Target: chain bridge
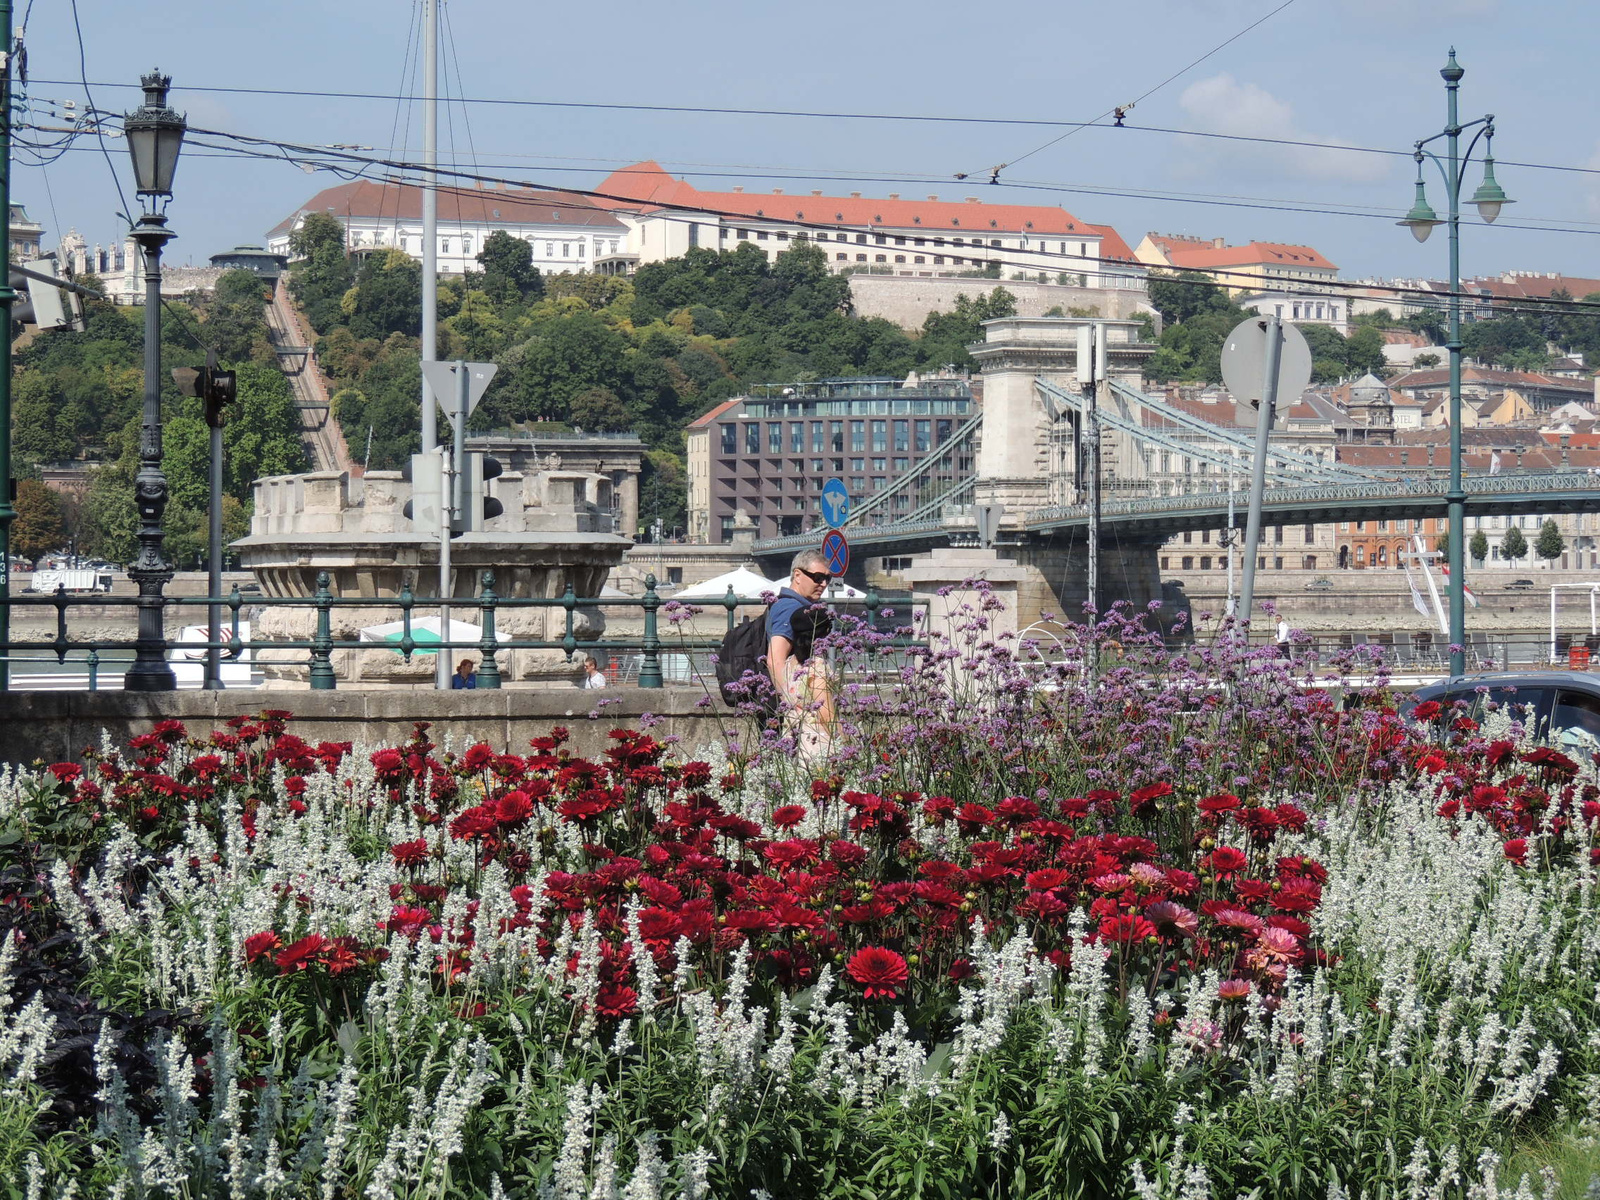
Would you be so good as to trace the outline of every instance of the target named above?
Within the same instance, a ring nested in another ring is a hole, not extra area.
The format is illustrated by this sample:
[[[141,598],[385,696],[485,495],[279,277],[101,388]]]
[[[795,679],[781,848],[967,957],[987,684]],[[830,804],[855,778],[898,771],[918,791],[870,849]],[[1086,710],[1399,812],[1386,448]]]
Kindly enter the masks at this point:
[[[1088,526],[1085,388],[1076,382],[1076,328],[1082,320],[1008,318],[986,324],[986,340],[971,351],[984,367],[984,409],[916,468],[856,505],[846,530],[856,563],[866,558],[915,555],[943,546],[976,545],[978,503],[1005,505],[999,540],[1007,556],[1038,565],[1065,603],[1081,591]],[[1154,347],[1134,341],[1135,322],[1098,321],[1109,333],[1108,376],[1095,391],[1102,452],[1101,552],[1122,599],[1141,602],[1160,596],[1156,549],[1178,533],[1244,526],[1253,431],[1208,420],[1139,388],[1139,367]],[[1268,454],[1264,525],[1294,525],[1378,519],[1444,518],[1448,475],[1443,464],[1377,472],[1339,462],[1331,436],[1325,446],[1274,444]],[[1466,476],[1469,515],[1494,516],[1600,511],[1600,479],[1580,471],[1516,470]],[[821,535],[812,533],[756,541],[755,555],[771,571]],[[972,456],[977,470],[964,478],[953,468],[960,456]],[[1180,473],[1157,464],[1183,463]]]

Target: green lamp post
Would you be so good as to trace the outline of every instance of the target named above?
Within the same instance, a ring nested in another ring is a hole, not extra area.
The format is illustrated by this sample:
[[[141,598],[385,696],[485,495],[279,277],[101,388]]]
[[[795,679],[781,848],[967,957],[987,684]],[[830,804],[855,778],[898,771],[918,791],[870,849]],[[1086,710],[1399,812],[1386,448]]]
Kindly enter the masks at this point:
[[[1448,349],[1449,369],[1450,476],[1447,498],[1448,518],[1448,578],[1450,661],[1452,675],[1465,673],[1465,492],[1462,479],[1461,396],[1461,366],[1462,356],[1459,236],[1461,197],[1464,175],[1479,140],[1484,140],[1484,179],[1470,199],[1485,223],[1492,223],[1510,201],[1494,178],[1492,150],[1493,114],[1462,124],[1458,117],[1458,89],[1465,70],[1457,63],[1453,47],[1441,74],[1447,90],[1447,125],[1439,132],[1414,144],[1418,170],[1413,207],[1398,224],[1409,228],[1419,242],[1426,241],[1435,226],[1446,223],[1449,237]],[[1448,203],[1447,216],[1442,220],[1427,202],[1423,174],[1423,160],[1431,160],[1443,176]],[[1462,133],[1477,128],[1464,154],[1459,151]],[[1439,139],[1447,141],[1443,156],[1424,148]]]

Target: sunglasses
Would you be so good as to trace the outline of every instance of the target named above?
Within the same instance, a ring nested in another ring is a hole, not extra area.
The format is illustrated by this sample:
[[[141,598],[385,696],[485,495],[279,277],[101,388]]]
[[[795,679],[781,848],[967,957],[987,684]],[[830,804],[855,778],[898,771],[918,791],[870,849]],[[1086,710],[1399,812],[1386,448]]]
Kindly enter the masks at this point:
[[[798,572],[816,583],[825,585],[831,581],[833,577],[829,572],[815,572],[802,569]]]

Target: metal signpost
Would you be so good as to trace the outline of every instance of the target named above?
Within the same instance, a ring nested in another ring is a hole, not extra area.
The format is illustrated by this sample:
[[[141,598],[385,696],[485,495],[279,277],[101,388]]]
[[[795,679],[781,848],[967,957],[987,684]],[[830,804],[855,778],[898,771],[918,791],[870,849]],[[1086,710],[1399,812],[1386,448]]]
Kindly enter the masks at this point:
[[[1086,597],[1094,620],[1099,621],[1099,558],[1101,523],[1101,437],[1097,403],[1099,382],[1106,378],[1106,331],[1098,323],[1080,326],[1077,332],[1076,379],[1085,392],[1084,442],[1087,455],[1087,500],[1089,512],[1087,544]],[[1080,476],[1084,465],[1080,463]]]
[[[450,601],[452,590],[451,542],[454,525],[465,522],[470,497],[464,494],[466,423],[498,369],[493,363],[469,363],[459,360],[454,362],[422,362],[424,378],[437,396],[453,396],[454,402],[446,412],[453,426],[453,452],[441,462],[439,518],[439,562],[440,642],[450,641]],[[453,671],[450,656],[441,646],[436,655],[436,688],[449,690]]]
[[[1001,521],[1006,511],[1005,506],[991,503],[974,506],[980,547],[986,549],[992,548],[997,538]]]
[[[1236,617],[1247,628],[1252,616],[1254,581],[1258,558],[1268,447],[1279,395],[1284,394],[1287,405],[1302,392],[1311,379],[1311,357],[1309,347],[1299,330],[1275,317],[1247,319],[1232,331],[1222,353],[1222,375],[1236,402],[1236,422],[1245,423],[1247,405],[1255,403],[1256,439],[1247,519],[1240,601]]]

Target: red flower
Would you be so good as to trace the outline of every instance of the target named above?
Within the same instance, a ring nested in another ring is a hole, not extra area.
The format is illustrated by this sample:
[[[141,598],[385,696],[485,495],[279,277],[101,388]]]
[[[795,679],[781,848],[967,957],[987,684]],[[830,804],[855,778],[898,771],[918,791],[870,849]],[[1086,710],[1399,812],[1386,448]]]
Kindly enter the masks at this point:
[[[1156,800],[1173,794],[1171,783],[1161,782],[1148,785],[1134,791],[1130,797],[1130,806],[1136,815],[1146,813],[1154,808]]]
[[[988,824],[993,821],[995,815],[991,810],[974,803],[968,803],[961,806],[954,815],[960,830],[963,834],[970,836],[978,834]]]
[[[251,935],[245,939],[244,948],[246,963],[253,964],[263,957],[269,955],[281,946],[281,940],[275,931],[269,930]]]
[[[396,866],[414,866],[425,862],[428,857],[428,844],[426,839],[420,838],[414,840],[396,844],[391,847],[391,852]]]
[[[460,840],[467,840],[495,829],[499,823],[496,811],[488,805],[480,805],[465,810],[450,822],[450,831],[453,837]]]
[[[277,955],[275,961],[281,973],[287,974],[305,970],[314,963],[317,957],[329,944],[328,940],[323,934],[313,933],[301,939]]]
[[[601,986],[596,997],[596,1009],[602,1017],[617,1019],[635,1014],[638,1010],[638,993],[632,988],[616,984],[606,984]]]
[[[1098,930],[1099,940],[1120,943],[1131,943],[1158,936],[1156,928],[1150,921],[1141,916],[1131,915],[1125,915],[1114,917],[1107,917],[1101,923]]]
[[[907,962],[900,954],[883,947],[867,947],[856,952],[849,961],[846,968],[847,973],[854,982],[863,986],[865,999],[885,998],[892,999],[898,995],[898,989],[907,982],[909,972]]]
[[[496,806],[496,813],[499,823],[506,825],[513,825],[525,820],[532,814],[533,808],[532,801],[526,793],[519,791],[513,791],[500,798]]]
[[[48,769],[60,783],[71,783],[81,777],[83,772],[81,766],[75,763],[62,762],[51,765]]]
[[[1218,997],[1226,1001],[1242,1000],[1251,993],[1251,985],[1248,980],[1240,979],[1230,979],[1221,983],[1218,988]]]
[[[807,815],[807,809],[802,805],[785,805],[776,809],[772,815],[772,822],[775,827],[785,830],[791,829],[798,825]]]
[[[1197,803],[1198,810],[1206,815],[1218,816],[1238,809],[1242,803],[1239,797],[1230,793],[1219,793],[1202,799]]]
[[[1417,704],[1410,714],[1414,720],[1425,722],[1432,722],[1442,712],[1442,705],[1437,701],[1430,700]]]
[[[1505,857],[1510,861],[1519,866],[1525,866],[1528,847],[1527,840],[1522,838],[1505,841],[1503,849]]]
[[[1243,852],[1231,847],[1224,846],[1218,848],[1201,860],[1200,865],[1202,869],[1212,872],[1220,879],[1231,879],[1237,872],[1246,868],[1248,864],[1248,858]]]

